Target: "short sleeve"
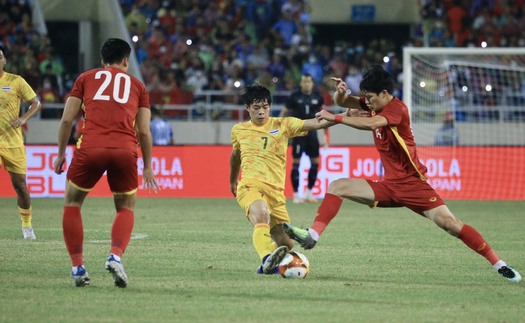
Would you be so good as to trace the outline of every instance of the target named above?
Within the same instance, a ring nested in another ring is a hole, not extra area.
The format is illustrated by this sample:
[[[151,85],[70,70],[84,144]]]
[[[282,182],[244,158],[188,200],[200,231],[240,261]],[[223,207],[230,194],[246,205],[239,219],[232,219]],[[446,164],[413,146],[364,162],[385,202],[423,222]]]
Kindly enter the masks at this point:
[[[232,129],[231,132],[231,140],[233,148],[233,149],[238,150],[240,150],[240,147],[237,135],[238,133],[238,128],[236,124]]]
[[[20,82],[20,97],[26,102],[36,97],[36,94],[29,84],[21,77],[19,78]]]
[[[283,125],[285,135],[289,138],[297,137],[301,136],[305,136],[308,132],[302,130],[305,120],[303,120],[293,117],[289,117],[291,118],[284,118],[282,125]]]

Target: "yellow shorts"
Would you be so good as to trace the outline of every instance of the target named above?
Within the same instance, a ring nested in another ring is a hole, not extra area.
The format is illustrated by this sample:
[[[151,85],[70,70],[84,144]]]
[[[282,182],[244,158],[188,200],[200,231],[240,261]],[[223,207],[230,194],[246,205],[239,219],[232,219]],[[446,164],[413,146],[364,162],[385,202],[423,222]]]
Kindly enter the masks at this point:
[[[26,169],[27,163],[25,147],[20,147],[18,148],[0,148],[0,166],[4,165],[3,166],[7,171],[18,174],[26,174]]]
[[[277,189],[271,186],[256,180],[250,179],[244,179],[239,182],[237,189],[237,199],[238,203],[245,211],[248,217],[250,205],[257,200],[262,200],[266,202],[270,215],[270,228],[272,228],[276,225],[285,222],[291,223],[286,207],[286,198],[284,194],[284,190]]]

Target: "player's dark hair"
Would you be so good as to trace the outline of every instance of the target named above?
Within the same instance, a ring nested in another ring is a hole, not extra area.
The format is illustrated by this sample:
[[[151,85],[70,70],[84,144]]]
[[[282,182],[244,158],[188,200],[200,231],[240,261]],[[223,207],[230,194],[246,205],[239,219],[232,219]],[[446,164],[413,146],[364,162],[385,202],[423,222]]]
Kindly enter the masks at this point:
[[[129,44],[125,41],[121,39],[115,38],[108,38],[102,45],[100,51],[101,58],[104,63],[109,65],[122,62],[121,61],[125,58],[130,56],[131,52],[131,48]]]
[[[380,65],[374,65],[366,70],[364,74],[360,83],[360,90],[363,92],[370,92],[378,94],[385,89],[389,94],[393,93],[394,83],[392,75],[388,72],[383,69]]]
[[[0,50],[3,54],[4,57],[6,57],[6,53],[4,47],[0,45]],[[3,68],[4,72],[5,70],[5,65]]]
[[[250,105],[256,102],[261,102],[266,100],[268,104],[272,104],[272,97],[270,91],[265,87],[257,83],[253,83],[252,85],[246,87],[245,91],[242,93],[241,97],[245,105]]]

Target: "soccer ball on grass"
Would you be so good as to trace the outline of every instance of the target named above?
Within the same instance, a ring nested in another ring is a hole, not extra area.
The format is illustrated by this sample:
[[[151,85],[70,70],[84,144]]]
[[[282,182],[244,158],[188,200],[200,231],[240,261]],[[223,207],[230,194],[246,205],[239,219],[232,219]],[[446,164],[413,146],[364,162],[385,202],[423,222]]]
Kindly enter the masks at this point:
[[[278,266],[278,270],[283,278],[305,278],[309,271],[310,267],[309,262],[307,258],[304,254],[294,251],[292,251],[286,255]]]

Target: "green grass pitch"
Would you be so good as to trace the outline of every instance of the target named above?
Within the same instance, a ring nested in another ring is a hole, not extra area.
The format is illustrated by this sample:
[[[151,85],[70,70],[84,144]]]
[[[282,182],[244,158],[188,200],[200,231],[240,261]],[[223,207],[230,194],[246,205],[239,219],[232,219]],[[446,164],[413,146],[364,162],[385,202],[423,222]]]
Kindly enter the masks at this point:
[[[83,207],[85,264],[91,278],[91,286],[76,289],[70,277],[70,263],[61,232],[62,199],[33,199],[33,224],[38,240],[23,241],[15,199],[0,199],[0,322],[318,322],[523,322],[525,318],[524,300],[525,282],[513,285],[497,274],[486,260],[427,220],[406,209],[375,209],[345,201],[339,214],[325,232],[315,249],[306,251],[297,246],[310,260],[311,271],[305,280],[284,279],[277,275],[257,275],[258,257],[252,245],[252,228],[234,199],[138,199],[133,238],[122,260],[130,281],[127,289],[114,288],[111,276],[104,270],[114,212],[112,199],[88,198]],[[525,274],[525,234],[523,202],[450,201],[449,206],[454,214],[477,229],[504,260]],[[312,204],[296,205],[289,203],[288,208],[294,224],[304,226],[310,225],[318,207]]]

